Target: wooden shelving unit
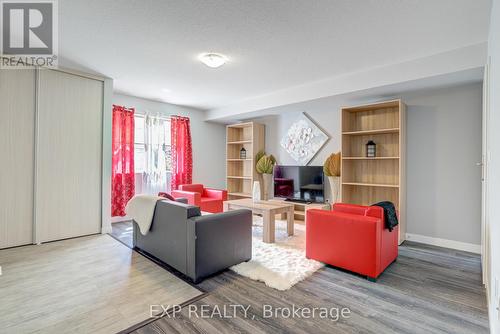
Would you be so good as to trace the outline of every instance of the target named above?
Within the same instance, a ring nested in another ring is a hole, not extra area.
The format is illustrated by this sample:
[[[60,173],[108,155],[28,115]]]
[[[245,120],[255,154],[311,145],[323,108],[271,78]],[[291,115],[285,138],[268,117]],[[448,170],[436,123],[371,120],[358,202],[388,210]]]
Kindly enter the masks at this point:
[[[369,205],[382,201],[390,201],[394,203],[400,215],[399,240],[400,245],[405,239],[406,228],[406,111],[404,103],[400,100],[393,100],[373,104],[342,108],[341,112],[342,138],[342,154],[341,191],[342,202],[364,205]],[[366,158],[366,143],[371,140],[376,143],[376,158]]]
[[[288,202],[286,203],[294,204],[294,219],[295,223],[305,223],[306,213],[307,210],[312,209],[318,209],[329,210],[330,208],[330,204],[326,203],[309,203],[311,204],[304,203],[292,202]],[[284,200],[285,199],[279,198],[274,198],[270,200],[272,201],[283,202]],[[285,220],[287,216],[282,216],[281,219]]]
[[[330,208],[329,204],[313,203],[309,204],[301,203],[294,203],[294,218],[295,222],[304,222],[305,224],[306,211],[310,209],[318,209],[329,210]]]
[[[265,134],[265,130],[264,125],[253,122],[247,122],[227,126],[226,131],[226,174],[228,195],[229,199],[235,199],[248,197],[252,197],[252,190],[253,182],[259,179],[259,175],[256,173],[254,159],[256,153],[261,150],[264,150],[265,144],[264,140]],[[240,151],[243,147],[246,151],[246,159],[240,159]]]

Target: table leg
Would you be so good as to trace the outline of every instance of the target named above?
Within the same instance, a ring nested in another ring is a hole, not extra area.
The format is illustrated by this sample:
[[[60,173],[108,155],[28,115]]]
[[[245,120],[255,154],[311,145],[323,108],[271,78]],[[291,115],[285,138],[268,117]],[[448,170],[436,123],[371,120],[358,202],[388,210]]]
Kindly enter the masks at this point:
[[[287,213],[287,230],[288,236],[290,236],[294,235],[294,210],[291,206]]]
[[[266,211],[262,213],[263,217],[263,241],[266,243],[274,243],[275,241],[275,216],[273,213],[272,215],[270,211]]]

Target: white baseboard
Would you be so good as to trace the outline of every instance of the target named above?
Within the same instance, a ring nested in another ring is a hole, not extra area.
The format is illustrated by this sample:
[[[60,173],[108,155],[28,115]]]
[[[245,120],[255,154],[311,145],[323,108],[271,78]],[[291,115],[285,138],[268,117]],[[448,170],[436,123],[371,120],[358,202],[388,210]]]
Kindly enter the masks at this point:
[[[102,226],[101,229],[101,234],[107,234],[112,232],[112,228],[110,224],[109,226]]]
[[[128,216],[118,216],[114,217],[111,217],[111,221],[110,219],[111,224],[115,223],[119,223],[129,221],[133,220],[132,219],[132,218]]]
[[[425,244],[454,249],[459,250],[480,254],[481,252],[481,245],[479,245],[468,243],[451,240],[431,237],[416,234],[408,233],[406,235],[406,240],[413,241]]]

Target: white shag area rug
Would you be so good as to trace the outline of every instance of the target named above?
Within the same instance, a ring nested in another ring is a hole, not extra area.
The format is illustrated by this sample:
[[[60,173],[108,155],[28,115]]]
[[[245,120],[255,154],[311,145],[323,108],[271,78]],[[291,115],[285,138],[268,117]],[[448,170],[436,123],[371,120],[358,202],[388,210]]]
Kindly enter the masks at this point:
[[[267,286],[279,290],[287,290],[297,283],[312,275],[312,274],[325,265],[323,263],[305,258],[305,226],[302,224],[295,224],[294,236],[288,237],[286,231],[286,221],[282,220],[276,220],[276,242],[271,244],[262,242],[262,218],[254,216],[252,255],[252,260],[230,267],[235,272],[250,279],[264,282]]]

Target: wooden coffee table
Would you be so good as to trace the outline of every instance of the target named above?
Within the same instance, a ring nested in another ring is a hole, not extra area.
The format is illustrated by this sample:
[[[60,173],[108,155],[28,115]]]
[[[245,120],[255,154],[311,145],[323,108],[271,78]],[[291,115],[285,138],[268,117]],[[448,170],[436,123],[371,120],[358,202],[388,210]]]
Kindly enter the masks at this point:
[[[275,243],[275,214],[286,214],[287,224],[287,230],[288,236],[292,236],[294,233],[294,205],[290,203],[273,201],[254,201],[249,198],[243,199],[224,201],[224,211],[239,209],[247,209],[251,210],[253,214],[258,214],[263,216],[263,241],[267,243]]]

